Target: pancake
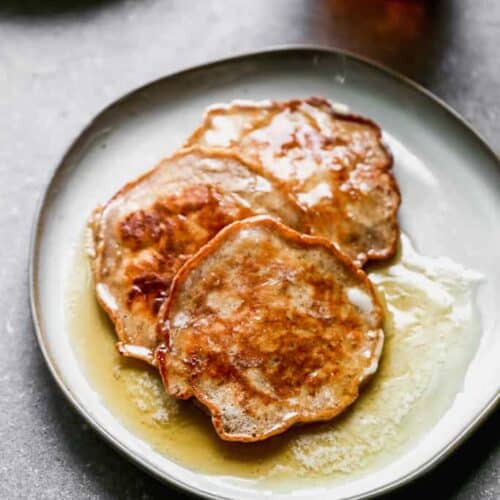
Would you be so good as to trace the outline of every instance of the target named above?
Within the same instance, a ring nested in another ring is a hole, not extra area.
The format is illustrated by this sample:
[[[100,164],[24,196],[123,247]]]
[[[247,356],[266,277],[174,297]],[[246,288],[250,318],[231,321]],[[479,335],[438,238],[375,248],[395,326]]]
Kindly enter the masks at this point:
[[[173,276],[184,262],[226,225],[234,221],[257,214],[269,214],[299,231],[306,231],[303,212],[290,195],[257,167],[250,164],[231,152],[193,148],[181,151],[160,163],[157,167],[125,186],[103,207],[98,207],[89,223],[92,235],[91,258],[98,300],[113,321],[120,341],[118,347],[122,354],[153,362],[153,354],[158,338],[156,328],[157,314],[168,293]]]
[[[187,141],[187,145],[199,144],[204,146],[229,148],[238,152],[245,158],[259,163],[274,176],[284,181],[290,191],[308,212],[313,233],[328,238],[360,266],[369,260],[379,260],[391,257],[396,251],[399,234],[397,211],[400,204],[399,190],[392,172],[392,156],[381,140],[381,130],[375,123],[365,118],[345,113],[325,99],[315,98],[277,102],[266,101],[259,103],[236,101],[231,104],[214,106],[208,109],[201,125]]]
[[[327,420],[339,414],[357,399],[360,385],[376,371],[383,344],[382,311],[367,275],[325,239],[301,234],[268,217],[260,216],[233,223],[225,228],[184,265],[174,279],[168,301],[164,305],[159,317],[166,344],[157,350],[158,363],[165,386],[170,394],[181,399],[195,398],[210,412],[215,429],[223,440],[248,442],[262,440],[284,431],[295,423]]]

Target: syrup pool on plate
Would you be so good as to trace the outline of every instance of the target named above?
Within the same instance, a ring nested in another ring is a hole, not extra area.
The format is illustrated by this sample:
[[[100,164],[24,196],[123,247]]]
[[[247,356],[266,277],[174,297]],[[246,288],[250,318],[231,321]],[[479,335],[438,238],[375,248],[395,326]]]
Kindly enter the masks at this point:
[[[479,342],[479,318],[473,295],[480,276],[445,258],[433,258],[420,255],[414,250],[408,238],[403,234],[398,255],[389,263],[370,267],[369,275],[386,309],[385,344],[379,370],[363,390],[360,397],[347,412],[329,422],[296,427],[280,435],[259,443],[231,443],[222,441],[216,434],[207,415],[188,401],[177,401],[167,395],[155,370],[139,362],[120,357],[115,348],[116,337],[111,323],[96,302],[89,264],[82,245],[77,251],[68,289],[67,324],[77,356],[91,384],[109,410],[128,428],[157,451],[180,464],[200,472],[250,479],[261,485],[301,483],[322,478],[341,481],[376,470],[398,455],[433,426],[451,404],[463,381],[468,364]]]

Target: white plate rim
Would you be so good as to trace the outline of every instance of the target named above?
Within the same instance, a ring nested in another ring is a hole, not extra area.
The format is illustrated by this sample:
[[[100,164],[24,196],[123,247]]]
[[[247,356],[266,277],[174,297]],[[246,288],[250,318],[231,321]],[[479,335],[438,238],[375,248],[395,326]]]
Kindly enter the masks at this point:
[[[52,187],[67,160],[82,141],[89,135],[94,124],[102,115],[120,103],[161,82],[225,63],[282,53],[286,56],[297,52],[341,56],[354,60],[405,84],[423,95],[447,113],[466,129],[468,133],[473,135],[500,169],[500,159],[482,135],[474,129],[472,125],[448,104],[418,83],[388,67],[371,59],[343,49],[333,48],[319,44],[287,44],[274,46],[261,50],[242,52],[189,67],[170,73],[136,88],[113,101],[94,116],[69,145],[51,174],[37,204],[32,225],[29,252],[29,263],[28,272],[31,316],[35,329],[36,338],[46,364],[54,380],[74,409],[110,444],[122,455],[159,480],[181,491],[212,499],[221,497],[199,489],[153,466],[134,454],[126,445],[117,439],[93,417],[92,413],[78,401],[67,386],[59,373],[56,362],[50,355],[46,338],[42,327],[41,312],[38,301],[37,263],[43,224],[44,209]],[[500,394],[495,394],[483,407],[446,446],[440,450],[429,460],[402,476],[380,487],[375,488],[362,495],[348,496],[346,500],[361,498],[371,498],[394,490],[422,476],[440,463],[461,445],[495,409],[500,401]]]

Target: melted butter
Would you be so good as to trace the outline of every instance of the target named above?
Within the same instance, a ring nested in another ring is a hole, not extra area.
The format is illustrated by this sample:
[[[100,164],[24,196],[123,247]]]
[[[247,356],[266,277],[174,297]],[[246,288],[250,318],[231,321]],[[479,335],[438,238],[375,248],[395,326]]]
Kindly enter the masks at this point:
[[[260,443],[245,444],[223,442],[216,435],[208,416],[191,403],[175,400],[166,395],[157,373],[143,364],[119,356],[115,348],[115,338],[112,325],[96,303],[88,263],[82,249],[77,256],[68,292],[69,327],[77,354],[92,384],[104,403],[126,426],[160,453],[185,466],[202,472],[256,480],[255,484],[279,488],[322,478],[340,481],[375,470],[400,454],[431,427],[450,405],[461,386],[467,366],[478,342],[479,325],[473,292],[479,276],[444,258],[428,258],[415,252],[407,238],[403,235],[398,256],[389,264],[370,268],[369,275],[386,307],[385,344],[379,370],[365,388],[357,402],[342,416],[326,423],[293,428],[285,433]]]
[[[313,207],[319,203],[323,199],[328,198],[326,199],[332,198],[332,193],[331,188],[326,182],[322,182],[317,184],[314,188],[307,192],[303,193],[298,193],[297,196],[298,201],[303,205],[307,207]]]

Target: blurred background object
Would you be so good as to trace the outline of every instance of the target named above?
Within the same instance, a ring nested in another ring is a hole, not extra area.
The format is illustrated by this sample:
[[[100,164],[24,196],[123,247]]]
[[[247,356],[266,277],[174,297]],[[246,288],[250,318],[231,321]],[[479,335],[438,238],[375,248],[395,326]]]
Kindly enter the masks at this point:
[[[421,64],[427,60],[433,59],[427,51],[432,50],[433,41],[436,37],[435,30],[443,13],[439,2],[422,0],[329,0],[330,17],[334,18],[331,34],[333,41],[344,46],[352,46],[352,50],[361,50],[365,55],[382,58],[387,63],[392,63],[411,72],[417,71],[415,63]],[[423,57],[426,52],[428,57]]]

